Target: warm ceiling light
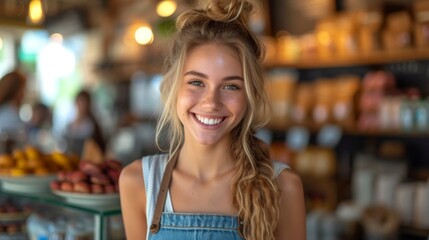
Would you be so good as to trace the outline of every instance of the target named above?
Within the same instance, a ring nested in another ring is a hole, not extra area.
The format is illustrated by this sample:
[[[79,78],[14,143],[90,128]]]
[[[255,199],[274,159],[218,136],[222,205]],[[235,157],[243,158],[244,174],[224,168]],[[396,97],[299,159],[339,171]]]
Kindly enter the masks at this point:
[[[135,37],[136,42],[142,45],[147,45],[152,43],[154,39],[154,36],[152,31],[151,28],[147,27],[141,27],[137,29],[134,35]]]
[[[1,37],[0,39],[0,50],[2,50],[3,46],[3,41]]]
[[[175,1],[171,0],[163,0],[159,2],[156,9],[159,16],[163,17],[167,17],[172,15],[176,10],[177,6],[177,4]]]
[[[44,20],[44,15],[43,8],[41,0],[31,0],[29,4],[28,17],[29,21],[33,24],[41,24]]]

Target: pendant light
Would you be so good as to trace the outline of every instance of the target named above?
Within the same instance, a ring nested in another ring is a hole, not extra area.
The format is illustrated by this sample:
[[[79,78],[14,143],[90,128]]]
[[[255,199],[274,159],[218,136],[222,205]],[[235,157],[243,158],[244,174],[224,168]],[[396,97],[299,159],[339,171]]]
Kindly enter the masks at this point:
[[[43,7],[42,0],[30,0],[29,6],[28,9],[28,20],[31,24],[35,24],[37,25],[43,23],[45,17]]]

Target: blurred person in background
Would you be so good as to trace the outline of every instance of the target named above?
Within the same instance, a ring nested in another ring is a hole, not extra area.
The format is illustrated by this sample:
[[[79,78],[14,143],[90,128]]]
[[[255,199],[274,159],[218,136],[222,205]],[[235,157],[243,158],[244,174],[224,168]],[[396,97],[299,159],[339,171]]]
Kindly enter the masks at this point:
[[[65,136],[67,143],[67,151],[73,153],[80,155],[82,154],[83,149],[85,141],[91,139],[98,145],[99,149],[103,152],[105,151],[105,142],[100,125],[95,117],[91,108],[92,104],[92,100],[90,92],[86,90],[82,90],[78,92],[75,98],[75,116],[73,120],[67,125],[65,132]]]
[[[26,131],[25,123],[21,119],[19,115],[19,110],[25,95],[25,91],[27,79],[25,75],[18,71],[12,71],[1,78],[0,83],[0,152],[11,152],[16,145],[24,144]]]
[[[46,145],[47,137],[52,137],[52,131],[51,133],[52,123],[52,114],[51,110],[48,106],[41,102],[36,102],[31,105],[31,117],[27,124],[28,142],[34,145],[42,148]]]
[[[25,75],[17,71],[14,71],[7,74],[1,78],[0,83],[0,132],[14,133],[18,131],[23,130],[25,126],[24,122],[20,119],[19,114],[19,108],[20,108],[25,95],[25,91],[27,79]]]
[[[50,129],[52,125],[52,114],[50,109],[48,106],[41,102],[37,102],[31,105],[32,112],[31,117],[27,125],[27,126],[29,133],[33,132],[37,132],[42,129]]]

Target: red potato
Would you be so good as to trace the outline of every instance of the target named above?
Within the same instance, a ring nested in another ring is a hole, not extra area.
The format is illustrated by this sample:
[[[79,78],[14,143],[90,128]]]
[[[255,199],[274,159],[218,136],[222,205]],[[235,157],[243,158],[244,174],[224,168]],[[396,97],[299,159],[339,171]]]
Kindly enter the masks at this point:
[[[103,185],[107,185],[111,183],[111,182],[110,178],[106,175],[102,173],[98,174],[96,174],[91,176],[90,179],[91,183]]]
[[[116,190],[114,185],[110,184],[108,185],[106,185],[105,188],[105,193],[112,194],[112,193],[116,193]]]
[[[107,162],[103,162],[97,165],[101,168],[102,172],[104,172],[108,170],[109,168],[107,164],[105,163]]]
[[[64,181],[71,182],[71,173],[73,172],[66,172],[66,177]]]
[[[93,163],[86,161],[81,161],[79,164],[79,169],[84,173],[90,175],[98,174],[102,173],[102,171],[101,167]]]
[[[91,184],[91,190],[93,194],[103,194],[105,191],[105,189],[103,185],[95,184]]]
[[[60,190],[61,188],[61,182],[59,181],[54,181],[50,182],[50,188],[53,190]]]
[[[119,181],[119,177],[121,172],[121,170],[115,170],[111,169],[110,171],[109,169],[107,173],[108,175],[114,183],[117,183]]]
[[[67,178],[67,173],[65,171],[61,171],[57,173],[57,179],[60,181],[65,181]]]
[[[65,181],[63,181],[62,183],[61,181],[60,189],[61,191],[72,192],[74,191],[74,188],[73,183]]]
[[[123,167],[121,162],[116,160],[110,159],[108,160],[107,160],[103,163],[110,169],[117,170],[121,170]]]
[[[80,193],[91,193],[91,186],[86,182],[77,182],[75,183],[74,184],[74,191]]]
[[[78,170],[76,171],[70,172],[68,175],[68,179],[69,181],[74,183],[87,181],[88,179],[88,175],[83,172]]]

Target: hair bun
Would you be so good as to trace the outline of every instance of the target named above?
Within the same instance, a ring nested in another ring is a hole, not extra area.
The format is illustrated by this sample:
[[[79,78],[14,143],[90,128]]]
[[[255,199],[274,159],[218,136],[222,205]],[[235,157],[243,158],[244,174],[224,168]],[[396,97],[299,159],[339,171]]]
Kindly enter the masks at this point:
[[[248,0],[206,0],[202,2],[202,6],[205,11],[210,18],[217,21],[227,22],[237,20],[243,20],[247,22],[252,11],[254,3]]]

